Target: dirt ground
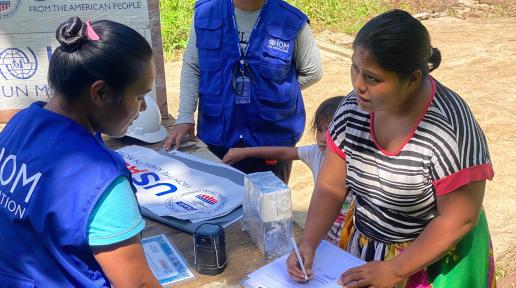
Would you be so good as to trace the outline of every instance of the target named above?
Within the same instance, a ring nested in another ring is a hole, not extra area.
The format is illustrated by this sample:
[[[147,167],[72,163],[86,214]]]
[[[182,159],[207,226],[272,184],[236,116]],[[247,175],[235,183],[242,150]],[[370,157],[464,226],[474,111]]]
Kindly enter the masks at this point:
[[[497,276],[506,280],[513,279],[516,274],[516,199],[515,167],[516,159],[516,64],[516,18],[497,18],[474,17],[463,19],[455,17],[438,17],[422,21],[431,34],[433,45],[441,50],[443,58],[441,67],[432,73],[434,77],[458,93],[466,100],[487,137],[495,173],[495,179],[487,184],[484,206],[487,214],[493,241],[495,256],[497,263]],[[349,52],[346,47],[349,43],[349,38],[330,33],[323,33],[318,36],[324,67],[324,76],[321,81],[303,92],[308,119],[307,128],[316,108],[324,99],[334,96],[347,94],[351,88],[349,77],[350,60],[347,56]],[[297,222],[303,227],[313,187],[311,172],[299,161],[294,164],[290,185],[292,189],[294,214]],[[166,68],[169,110],[173,117],[177,115],[179,88],[179,79],[181,62],[166,63]],[[314,136],[307,131],[298,145],[310,144],[314,142]]]

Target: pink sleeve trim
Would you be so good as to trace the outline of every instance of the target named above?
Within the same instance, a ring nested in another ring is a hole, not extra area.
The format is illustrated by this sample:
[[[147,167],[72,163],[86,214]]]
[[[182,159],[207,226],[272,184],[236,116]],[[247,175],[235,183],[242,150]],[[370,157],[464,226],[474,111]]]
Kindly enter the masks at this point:
[[[483,180],[492,180],[494,176],[494,171],[491,164],[483,164],[464,169],[456,173],[450,175],[446,177],[432,182],[436,192],[436,196],[442,196],[449,193],[454,191],[463,186],[471,182]]]
[[[344,152],[338,148],[336,144],[334,142],[329,132],[330,131],[327,131],[325,136],[327,148],[328,148],[333,152],[335,153],[343,159],[345,160],[346,158],[346,156]]]

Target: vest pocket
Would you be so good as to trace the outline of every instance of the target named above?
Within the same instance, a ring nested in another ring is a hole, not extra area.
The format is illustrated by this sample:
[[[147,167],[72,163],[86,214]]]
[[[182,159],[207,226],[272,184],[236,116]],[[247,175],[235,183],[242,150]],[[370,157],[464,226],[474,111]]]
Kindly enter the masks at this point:
[[[298,31],[288,28],[283,25],[279,25],[269,24],[267,27],[267,36],[264,43],[265,47],[264,51],[268,54],[273,57],[282,59],[289,62],[291,60],[295,44],[295,38],[297,37]]]
[[[200,57],[199,59],[200,79],[199,92],[202,96],[209,95],[219,95],[221,91],[222,69],[221,70],[222,63],[222,59],[214,58],[208,58]]]
[[[283,108],[279,109],[266,107],[259,107],[257,110],[257,115],[249,118],[250,124],[250,132],[256,140],[257,139],[260,145],[269,146],[282,146],[294,144],[293,120],[291,118],[295,113],[295,109],[290,107],[288,108]]]
[[[263,59],[262,63],[260,63],[260,73],[263,77],[280,82],[286,78],[291,67],[292,56],[294,48],[294,42],[297,35],[297,31],[285,28],[286,27],[275,25],[267,25],[267,35],[264,40]]]
[[[0,272],[0,282],[3,288],[4,287],[8,287],[27,288],[32,288],[36,287],[36,286],[35,282],[31,279],[28,278],[23,275],[12,273],[8,273],[1,271]]]
[[[215,19],[207,18],[195,18],[196,38],[196,46],[201,49],[219,49],[221,42],[222,30],[223,18],[213,18]]]
[[[283,83],[279,83],[275,81],[266,81],[266,80],[261,83],[263,89],[256,91],[256,97],[259,103],[264,106],[268,107],[283,108],[287,108],[294,105],[297,95],[296,90],[297,92],[298,83],[290,83],[290,81],[283,81]],[[288,69],[280,70],[273,68],[265,73],[263,69],[268,65],[263,63],[262,62],[260,69],[260,74],[265,77],[264,74],[267,73],[269,78],[273,75],[278,75],[278,73],[288,73]],[[296,77],[292,77],[292,81],[297,81]],[[282,74],[277,77],[284,77]]]
[[[265,57],[260,65],[259,71],[261,75],[265,78],[279,82],[287,77],[290,67],[290,63],[285,63],[277,60],[271,57]]]
[[[216,104],[204,103],[201,100],[199,107],[199,111],[201,114],[198,122],[200,138],[204,141],[209,144],[216,145],[223,145],[224,137],[223,138],[224,125],[223,104]]]
[[[270,108],[259,108],[258,111],[260,118],[267,121],[274,122],[282,120],[290,116],[292,116],[295,111],[295,109],[293,109],[289,107],[289,108],[274,109]]]

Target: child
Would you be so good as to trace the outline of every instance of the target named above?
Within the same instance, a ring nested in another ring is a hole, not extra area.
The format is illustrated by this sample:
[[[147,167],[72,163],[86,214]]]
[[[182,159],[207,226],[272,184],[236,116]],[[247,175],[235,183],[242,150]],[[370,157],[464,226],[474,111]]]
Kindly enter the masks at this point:
[[[439,50],[432,47],[429,34],[423,24],[405,11],[393,10],[382,14],[369,21],[357,34],[354,41],[350,76],[354,88],[341,103],[328,130],[326,141],[328,147],[310,205],[302,242],[299,248],[307,271],[312,277],[311,268],[315,250],[340,209],[338,203],[347,197],[342,191],[345,187],[354,195],[353,217],[346,217],[338,246],[368,263],[342,272],[338,283],[345,287],[395,287],[400,288],[423,287],[495,287],[494,262],[486,217],[482,205],[487,180],[491,180],[494,175],[486,139],[467,104],[460,96],[428,74],[440,66],[441,58]],[[291,254],[287,261],[289,274],[294,280],[302,282],[304,278],[295,255]]]
[[[133,29],[112,21],[83,22],[79,17],[73,17],[58,27],[56,37],[60,44],[53,53],[49,66],[48,81],[54,92],[48,103],[37,102],[15,115],[0,134],[0,191],[10,204],[0,206],[0,284],[4,287],[161,287],[147,263],[139,236],[144,226],[131,182],[131,176],[122,158],[103,144],[100,132],[111,136],[123,136],[131,123],[146,106],[144,97],[153,87],[155,72],[151,48],[145,39]]]
[[[245,158],[259,158],[279,160],[301,160],[309,167],[312,172],[314,183],[316,182],[326,149],[325,135],[332,118],[340,103],[344,96],[336,96],[328,99],[321,103],[316,112],[312,124],[312,131],[315,132],[316,140],[316,144],[298,147],[259,147],[231,148],[223,158],[223,162],[227,164],[232,165]],[[342,208],[327,236],[327,240],[335,244],[338,244],[343,219],[351,201],[351,196],[349,196],[343,204]]]

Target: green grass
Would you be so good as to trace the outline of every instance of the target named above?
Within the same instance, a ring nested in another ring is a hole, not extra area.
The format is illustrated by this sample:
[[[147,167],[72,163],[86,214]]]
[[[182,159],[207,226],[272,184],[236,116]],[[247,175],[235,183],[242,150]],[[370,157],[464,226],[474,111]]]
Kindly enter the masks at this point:
[[[312,0],[286,0],[290,3],[295,6],[308,15],[311,21],[311,26],[313,30],[317,32],[327,29],[338,32],[343,32],[349,34],[354,34],[373,16],[387,10],[380,0],[326,0],[322,1]]]
[[[316,33],[326,29],[337,32],[343,32],[349,34],[353,34],[357,32],[363,24],[373,16],[379,14],[387,9],[381,0],[286,0],[307,14],[311,21],[311,27]],[[161,29],[165,54],[165,59],[169,61],[177,58],[186,46],[186,44],[193,14],[193,9],[195,0],[160,0],[161,24]]]
[[[166,61],[175,59],[186,47],[186,45],[190,28],[195,0],[160,0],[160,12],[161,30],[163,43],[163,47]]]

